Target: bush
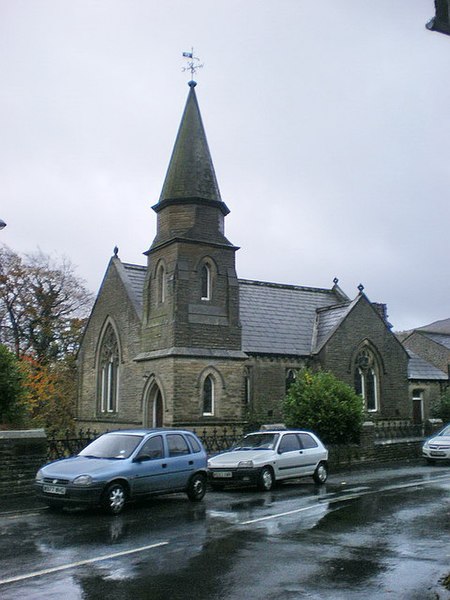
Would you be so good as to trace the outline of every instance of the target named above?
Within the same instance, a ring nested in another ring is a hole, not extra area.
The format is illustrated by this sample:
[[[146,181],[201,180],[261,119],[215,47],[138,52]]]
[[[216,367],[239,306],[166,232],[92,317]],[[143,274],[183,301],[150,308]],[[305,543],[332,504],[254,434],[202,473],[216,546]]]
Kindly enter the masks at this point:
[[[438,403],[434,407],[432,413],[433,413],[433,417],[442,419],[443,423],[447,423],[450,422],[450,387],[442,394]]]
[[[338,379],[331,373],[324,371],[313,372],[309,368],[297,372],[296,380],[290,387],[284,402],[284,418],[286,425],[290,427],[310,429],[319,435],[324,442],[331,444],[358,442],[364,416],[363,399],[348,385]]]

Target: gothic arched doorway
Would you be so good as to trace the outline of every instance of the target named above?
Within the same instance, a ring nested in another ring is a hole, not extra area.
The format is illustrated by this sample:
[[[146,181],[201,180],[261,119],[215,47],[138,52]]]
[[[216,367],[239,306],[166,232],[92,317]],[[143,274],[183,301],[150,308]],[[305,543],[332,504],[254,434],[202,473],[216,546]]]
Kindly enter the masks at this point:
[[[151,386],[147,395],[144,418],[144,426],[150,428],[163,426],[163,399],[161,391],[158,385],[155,383]]]

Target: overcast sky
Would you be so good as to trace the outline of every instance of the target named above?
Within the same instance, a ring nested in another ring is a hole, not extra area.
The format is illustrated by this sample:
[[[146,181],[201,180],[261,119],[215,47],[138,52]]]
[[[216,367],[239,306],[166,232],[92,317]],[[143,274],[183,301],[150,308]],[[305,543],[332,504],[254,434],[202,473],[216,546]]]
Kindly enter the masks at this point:
[[[0,240],[19,253],[40,250],[70,259],[93,292],[97,292],[115,244],[123,261],[141,264],[155,234],[156,215],[150,207],[157,203],[189,88],[181,54],[193,47],[205,66],[196,74],[196,91],[222,196],[231,211],[225,223],[227,238],[241,248],[236,259],[240,278],[331,288],[334,276],[352,299],[360,282],[371,301],[385,302],[395,330],[407,329],[450,317],[449,232],[450,217],[450,37],[424,29],[434,12],[434,0],[188,0],[0,0],[0,217],[7,223]]]

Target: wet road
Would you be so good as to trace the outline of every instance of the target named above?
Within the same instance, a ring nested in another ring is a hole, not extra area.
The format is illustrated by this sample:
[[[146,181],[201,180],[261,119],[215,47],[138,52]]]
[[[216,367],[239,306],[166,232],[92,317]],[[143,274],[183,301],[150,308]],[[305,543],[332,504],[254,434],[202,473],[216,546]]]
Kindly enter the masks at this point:
[[[402,468],[334,474],[320,489],[309,480],[286,484],[266,494],[246,489],[209,493],[201,504],[192,504],[182,495],[154,498],[129,508],[119,517],[106,516],[99,512],[77,511],[53,513],[34,501],[0,506],[0,596],[1,600],[56,599],[154,600],[181,599],[203,600],[254,599],[363,599],[448,600],[450,595],[439,581],[450,572],[450,465],[429,467],[418,464]]]

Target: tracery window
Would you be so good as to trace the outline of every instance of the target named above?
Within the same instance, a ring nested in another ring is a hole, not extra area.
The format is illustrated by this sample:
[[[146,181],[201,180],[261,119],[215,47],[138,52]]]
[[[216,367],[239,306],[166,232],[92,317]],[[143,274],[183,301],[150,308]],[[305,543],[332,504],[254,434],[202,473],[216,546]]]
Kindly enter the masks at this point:
[[[379,408],[379,370],[374,354],[367,348],[363,348],[358,354],[355,361],[354,378],[354,387],[356,392],[364,399],[366,410],[370,412],[376,412]]]
[[[119,368],[119,354],[117,338],[113,328],[109,323],[104,334],[100,351],[99,370],[99,381],[100,411],[106,413],[112,413],[117,412],[118,398]]]

